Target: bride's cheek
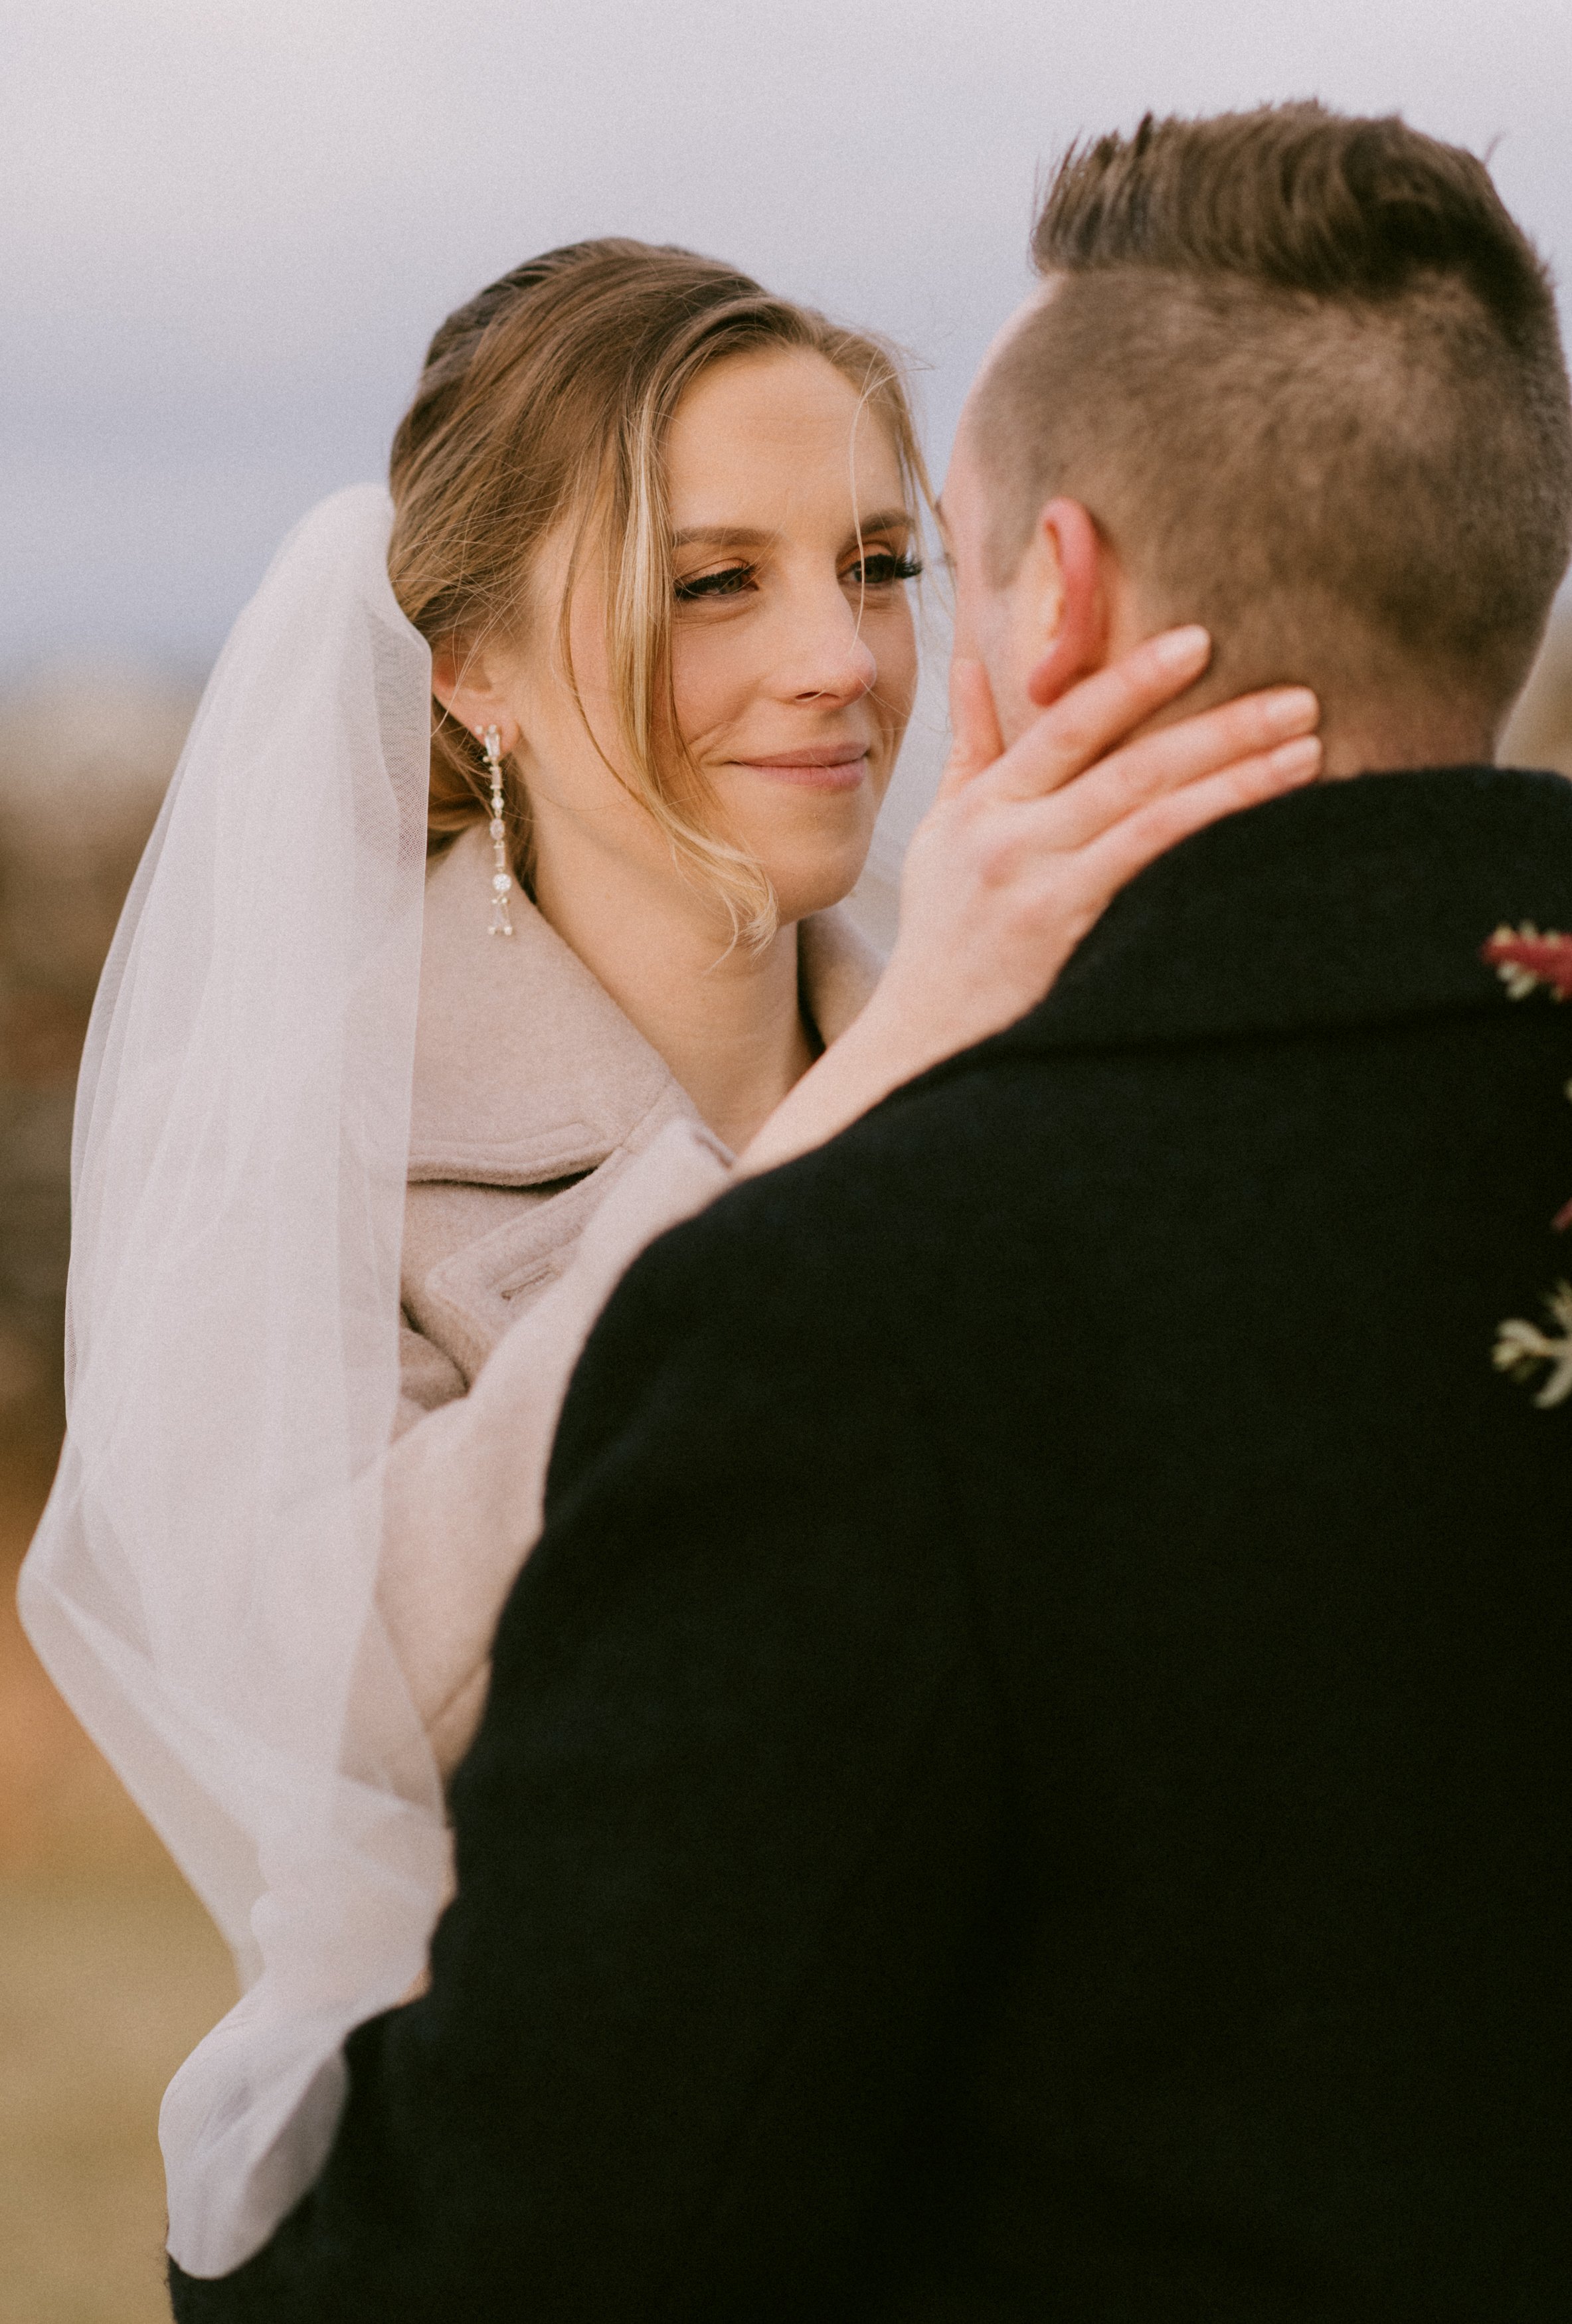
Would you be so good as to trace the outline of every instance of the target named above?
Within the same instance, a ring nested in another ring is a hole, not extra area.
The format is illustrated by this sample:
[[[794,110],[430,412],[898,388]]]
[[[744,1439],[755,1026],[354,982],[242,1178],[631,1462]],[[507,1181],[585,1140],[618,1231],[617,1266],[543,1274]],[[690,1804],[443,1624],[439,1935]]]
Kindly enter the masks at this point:
[[[673,638],[670,660],[672,700],[676,728],[689,750],[697,752],[726,724],[738,690],[725,637],[698,632],[680,632]]]
[[[886,715],[899,735],[908,723],[914,705],[920,674],[915,627],[910,605],[904,603],[892,607],[873,640],[878,673],[874,685]]]

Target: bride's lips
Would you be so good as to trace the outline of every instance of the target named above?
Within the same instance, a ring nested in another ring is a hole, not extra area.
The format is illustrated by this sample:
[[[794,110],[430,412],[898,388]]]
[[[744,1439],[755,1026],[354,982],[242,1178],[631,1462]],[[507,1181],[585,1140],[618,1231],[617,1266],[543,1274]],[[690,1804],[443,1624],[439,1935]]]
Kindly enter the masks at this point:
[[[839,746],[813,746],[765,758],[739,758],[735,763],[773,779],[807,788],[832,791],[846,791],[857,788],[868,774],[868,746],[846,745]]]

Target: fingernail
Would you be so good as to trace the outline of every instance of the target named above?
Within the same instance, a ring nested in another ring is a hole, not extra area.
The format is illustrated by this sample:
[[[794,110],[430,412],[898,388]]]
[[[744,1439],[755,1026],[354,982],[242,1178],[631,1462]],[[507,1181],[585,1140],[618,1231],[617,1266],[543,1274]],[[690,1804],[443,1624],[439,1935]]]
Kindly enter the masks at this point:
[[[1209,652],[1211,641],[1208,631],[1200,624],[1190,624],[1161,634],[1155,641],[1155,651],[1162,668],[1174,668],[1200,664]]]
[[[1273,774],[1287,782],[1301,780],[1314,775],[1319,768],[1323,748],[1318,737],[1308,736],[1280,745],[1271,753],[1269,764]]]
[[[1319,714],[1318,699],[1312,690],[1302,686],[1275,690],[1268,698],[1266,706],[1267,722],[1280,731],[1301,730],[1318,720]]]

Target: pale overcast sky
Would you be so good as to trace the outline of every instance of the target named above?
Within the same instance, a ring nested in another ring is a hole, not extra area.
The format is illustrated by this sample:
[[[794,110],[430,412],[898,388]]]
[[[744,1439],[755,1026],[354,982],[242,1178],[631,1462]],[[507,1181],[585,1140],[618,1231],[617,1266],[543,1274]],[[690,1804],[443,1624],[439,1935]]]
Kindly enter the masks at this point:
[[[922,360],[929,447],[940,465],[966,377],[1021,290],[1034,174],[1067,139],[1161,110],[1203,110],[1309,93],[1354,110],[1400,109],[1419,125],[1493,154],[1503,193],[1572,284],[1572,201],[1566,161],[1572,43],[1570,0],[1321,0],[1303,8],[1217,0],[0,0],[0,676],[80,653],[139,656],[199,671],[291,521],[326,490],[377,473],[430,330],[450,307],[533,250],[603,231],[678,241],[728,257],[775,286],[894,334]]]

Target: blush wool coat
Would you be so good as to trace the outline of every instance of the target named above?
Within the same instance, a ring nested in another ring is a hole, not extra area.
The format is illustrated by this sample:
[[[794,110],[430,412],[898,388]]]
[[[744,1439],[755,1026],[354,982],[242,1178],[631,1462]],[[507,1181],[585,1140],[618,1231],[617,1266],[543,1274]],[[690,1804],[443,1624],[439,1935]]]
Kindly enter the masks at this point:
[[[525,896],[515,899],[512,940],[489,936],[491,849],[478,825],[433,864],[427,886],[402,1286],[403,1317],[399,1433],[385,1469],[381,1609],[445,1775],[472,1736],[485,1688],[489,1641],[506,1593],[539,1529],[544,1474],[563,1392],[586,1338],[616,1281],[649,1240],[703,1207],[730,1184],[732,1156],[705,1127],[668,1066]],[[850,1024],[873,990],[883,963],[839,909],[800,924],[804,1008],[827,1045]]]

